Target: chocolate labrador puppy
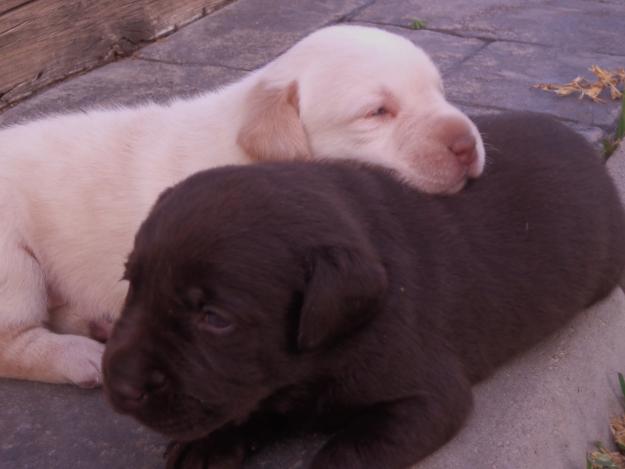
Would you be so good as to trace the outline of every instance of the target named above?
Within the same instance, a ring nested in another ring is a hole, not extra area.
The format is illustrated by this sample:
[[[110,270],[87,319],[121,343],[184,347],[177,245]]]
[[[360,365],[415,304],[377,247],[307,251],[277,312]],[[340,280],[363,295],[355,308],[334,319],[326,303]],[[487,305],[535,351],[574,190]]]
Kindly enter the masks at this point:
[[[445,443],[461,426],[472,406],[471,384],[487,376],[497,365],[556,330],[581,310],[606,296],[616,286],[625,266],[625,220],[617,194],[599,158],[583,138],[551,118],[533,114],[511,114],[477,119],[492,154],[487,174],[454,198],[426,196],[399,182],[388,170],[355,163],[278,163],[244,167],[228,167],[201,172],[163,193],[138,233],[125,271],[131,287],[120,319],[107,346],[103,362],[105,390],[114,407],[178,442],[169,451],[168,468],[239,467],[251,443],[268,429],[263,424],[268,416],[285,416],[288,420],[339,423],[339,429],[312,459],[312,469],[400,468],[413,464]]]

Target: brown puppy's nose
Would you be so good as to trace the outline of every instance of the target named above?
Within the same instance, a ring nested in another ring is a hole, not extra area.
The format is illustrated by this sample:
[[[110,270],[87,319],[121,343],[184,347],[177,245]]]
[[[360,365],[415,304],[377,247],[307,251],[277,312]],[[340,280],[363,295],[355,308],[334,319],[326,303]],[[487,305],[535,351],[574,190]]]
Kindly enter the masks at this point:
[[[164,373],[156,369],[151,369],[145,366],[142,366],[137,363],[129,363],[124,361],[123,356],[109,361],[107,372],[105,374],[104,385],[111,401],[118,410],[124,412],[132,412],[137,410],[146,405],[152,396],[162,391],[167,386],[167,379]]]
[[[449,147],[450,151],[455,155],[460,163],[465,166],[470,166],[477,160],[476,138],[470,133],[468,133],[455,139]]]

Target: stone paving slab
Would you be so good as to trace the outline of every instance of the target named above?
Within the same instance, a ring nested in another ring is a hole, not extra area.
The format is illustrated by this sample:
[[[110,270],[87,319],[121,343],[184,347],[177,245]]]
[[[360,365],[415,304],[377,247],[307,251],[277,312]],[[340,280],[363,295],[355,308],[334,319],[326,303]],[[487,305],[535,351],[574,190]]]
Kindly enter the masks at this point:
[[[182,66],[135,59],[130,59],[110,64],[86,74],[64,82],[0,114],[0,126],[12,124],[57,112],[67,112],[78,111],[98,106],[112,106],[133,105],[148,101],[165,102],[175,96],[187,96],[211,89],[235,80],[243,75],[242,71],[220,67],[206,66]]]
[[[365,0],[346,0],[333,5],[320,1],[311,2],[281,3],[273,0],[235,2],[222,10],[139,52],[138,57],[154,63],[163,62],[160,67],[130,60],[119,62],[90,73],[87,77],[68,81],[19,106],[20,110],[10,110],[0,117],[0,124],[15,121],[17,115],[32,116],[34,111],[28,109],[42,107],[43,112],[56,107],[47,103],[62,103],[67,110],[80,107],[66,86],[92,86],[103,92],[98,101],[123,104],[134,103],[146,98],[164,99],[177,95],[205,89],[240,76],[240,70],[253,68],[269,61],[301,37],[320,26],[350,15],[350,8],[358,12]],[[591,128],[592,141],[599,141],[597,128],[603,133],[612,129],[618,112],[618,103],[599,104],[570,98],[564,99],[530,87],[537,82],[566,82],[579,75],[591,77],[588,67],[594,63],[611,69],[625,65],[625,57],[591,53],[565,54],[554,48],[507,42],[492,42],[427,30],[416,31],[391,25],[382,25],[386,29],[405,36],[428,51],[444,73],[449,99],[464,108],[523,109],[551,113],[583,128]],[[486,0],[470,3],[463,10],[455,0],[431,4],[432,15],[443,18],[445,14],[462,18],[483,15],[495,11],[518,11],[518,1],[493,2]],[[422,2],[378,1],[360,11],[354,19],[362,20],[371,19],[372,13],[379,10],[394,14],[387,20],[401,23],[410,15],[401,12],[424,9]],[[218,65],[216,69],[190,69],[210,64]],[[610,30],[612,36],[625,38],[625,27],[619,36]]]
[[[415,20],[425,21],[427,28],[451,31],[460,31],[460,35],[469,28],[475,19],[487,17],[495,12],[502,11],[512,11],[522,9],[534,4],[540,4],[542,0],[481,0],[477,1],[455,0],[449,0],[433,2],[428,0],[377,0],[354,16],[354,20],[385,24],[389,24],[407,27]]]
[[[605,137],[606,133],[602,128],[578,123],[574,121],[564,120],[563,122],[577,132],[583,135],[589,142],[593,143],[599,152],[602,152],[602,141]],[[500,109],[475,105],[456,103],[461,110],[471,117],[485,115],[492,115],[500,113]]]
[[[570,96],[565,98],[531,87],[538,82],[565,83],[580,75],[592,78],[588,66],[595,64],[612,70],[625,65],[625,57],[621,57],[582,52],[574,54],[563,54],[556,49],[509,42],[494,42],[486,47],[470,58],[446,77],[446,88],[451,99],[463,103],[503,109],[526,110],[549,113],[564,119],[587,125],[612,128],[616,122],[621,103],[611,101],[601,104],[592,102],[588,99],[580,100]]]
[[[607,2],[600,0],[481,0],[477,1],[453,0],[434,2],[427,0],[379,0],[359,13],[355,18],[359,20],[407,26],[415,19],[426,21],[428,29],[442,30],[464,36],[522,42],[553,46],[564,52],[591,51],[604,54],[625,55],[622,38],[615,37],[614,31],[624,30],[625,18],[625,5],[622,0]]]
[[[175,64],[153,59],[134,58],[113,63],[53,87],[0,114],[0,126],[16,123],[59,111],[66,112],[78,111],[98,106],[134,105],[150,100],[165,102],[174,97],[191,95],[226,84],[242,76],[247,72],[237,69],[217,66],[188,64]],[[457,37],[429,31],[412,31],[390,26],[382,28],[403,35],[427,51],[443,72],[457,66],[468,56],[472,55],[485,45],[484,41]],[[164,41],[152,46],[156,51],[159,46],[165,49],[172,47]]]
[[[410,35],[418,44],[418,34],[431,30],[441,32],[448,36],[479,38],[489,44],[474,55],[467,54],[461,66],[448,70],[445,75],[446,85],[450,99],[463,105],[544,112],[591,127],[601,127],[604,132],[613,130],[620,104],[613,102],[601,105],[585,100],[581,103],[572,98],[564,99],[530,87],[539,82],[566,83],[579,76],[595,80],[588,68],[594,64],[611,69],[625,67],[625,2],[618,0],[611,2],[596,0],[539,1],[535,0],[482,0],[471,2],[456,0],[433,2],[425,0],[378,0],[355,15],[353,20],[376,25],[395,25],[409,31],[410,24],[416,19],[425,21],[427,28]]]
[[[388,25],[375,25],[377,27],[402,36],[408,39],[425,50],[436,64],[442,73],[444,77],[451,74],[456,67],[483,48],[489,43],[478,39],[461,37],[428,30],[414,30]],[[372,27],[371,23],[357,22],[350,23],[365,26]]]
[[[203,21],[199,21],[183,29],[178,33],[152,46],[147,47],[138,53],[140,57],[155,59],[176,63],[188,63],[218,65],[249,70],[259,67],[281,53],[298,40],[319,27],[335,22],[356,9],[367,4],[368,0],[337,0],[332,2],[319,0],[292,0],[279,2],[274,0],[253,0],[233,3]]]
[[[139,469],[162,468],[163,439],[128,418],[114,414],[105,401],[100,391],[82,390],[73,386],[55,385],[7,380],[0,380],[0,469]]]

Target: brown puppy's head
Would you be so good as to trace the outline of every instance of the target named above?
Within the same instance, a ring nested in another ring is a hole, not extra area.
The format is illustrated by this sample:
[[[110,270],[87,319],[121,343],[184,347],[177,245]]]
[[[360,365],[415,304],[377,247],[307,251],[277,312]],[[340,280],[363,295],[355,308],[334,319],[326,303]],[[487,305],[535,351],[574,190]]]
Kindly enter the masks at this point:
[[[272,182],[262,167],[221,168],[198,174],[162,195],[137,235],[134,249],[129,257],[126,274],[130,287],[123,311],[108,343],[103,362],[105,391],[114,407],[139,419],[142,423],[177,440],[196,439],[230,423],[241,422],[267,397],[282,387],[301,381],[315,373],[316,358],[366,322],[376,310],[378,301],[386,287],[386,274],[370,245],[350,223],[349,218],[328,201],[322,212],[307,209],[320,203],[313,194],[298,194]]]

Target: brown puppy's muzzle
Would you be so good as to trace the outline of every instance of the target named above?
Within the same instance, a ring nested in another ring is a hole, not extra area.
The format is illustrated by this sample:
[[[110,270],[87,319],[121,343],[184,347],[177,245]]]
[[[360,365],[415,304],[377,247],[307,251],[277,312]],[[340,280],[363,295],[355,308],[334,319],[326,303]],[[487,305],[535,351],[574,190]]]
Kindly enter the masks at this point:
[[[106,351],[103,361],[103,378],[105,392],[115,409],[122,413],[139,413],[157,398],[162,396],[167,390],[169,381],[164,371],[154,364],[147,354],[134,347],[118,347],[112,344]]]

